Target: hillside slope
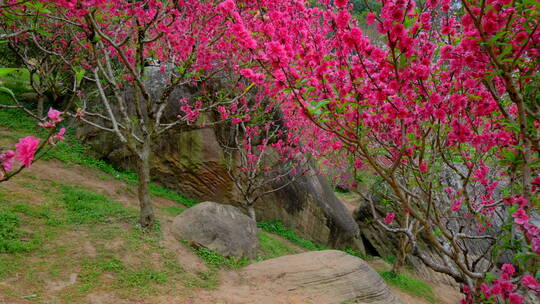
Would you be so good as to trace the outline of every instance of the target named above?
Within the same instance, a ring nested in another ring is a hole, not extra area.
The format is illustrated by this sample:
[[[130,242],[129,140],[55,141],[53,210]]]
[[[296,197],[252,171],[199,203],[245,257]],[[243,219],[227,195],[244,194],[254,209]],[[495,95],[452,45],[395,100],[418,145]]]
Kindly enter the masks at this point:
[[[226,259],[213,253],[197,251],[171,237],[168,230],[175,215],[183,211],[185,207],[176,202],[159,197],[153,197],[157,215],[160,221],[159,228],[149,233],[143,233],[136,225],[137,200],[134,186],[101,171],[63,163],[55,160],[38,162],[30,169],[8,182],[0,184],[0,233],[4,237],[0,243],[0,303],[157,303],[279,303],[315,303],[304,298],[279,299],[269,293],[266,300],[259,298],[251,299],[244,282],[236,270],[250,261]],[[260,231],[261,248],[257,260],[261,260],[307,250],[276,235]],[[427,303],[426,301],[395,290],[405,303]]]

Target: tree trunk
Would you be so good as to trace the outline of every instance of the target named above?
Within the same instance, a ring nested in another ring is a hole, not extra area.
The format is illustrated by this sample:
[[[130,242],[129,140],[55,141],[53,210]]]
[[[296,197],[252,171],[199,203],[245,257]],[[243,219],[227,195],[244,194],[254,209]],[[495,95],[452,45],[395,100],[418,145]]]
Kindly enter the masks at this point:
[[[151,152],[150,143],[144,143],[138,161],[138,178],[139,182],[138,187],[138,195],[140,207],[140,215],[139,222],[142,228],[147,229],[151,229],[153,226],[155,218],[151,200],[149,187],[150,183],[150,156]]]
[[[405,262],[406,254],[407,256],[407,240],[405,236],[401,234],[399,241],[399,247],[398,254],[392,268],[392,272],[397,273],[395,274],[400,273]]]
[[[248,208],[248,213],[251,218],[256,222],[256,215],[255,210],[253,206],[254,205],[249,205]]]
[[[37,115],[40,119],[44,118],[44,105],[46,101],[47,97],[40,93],[38,93],[37,106]]]

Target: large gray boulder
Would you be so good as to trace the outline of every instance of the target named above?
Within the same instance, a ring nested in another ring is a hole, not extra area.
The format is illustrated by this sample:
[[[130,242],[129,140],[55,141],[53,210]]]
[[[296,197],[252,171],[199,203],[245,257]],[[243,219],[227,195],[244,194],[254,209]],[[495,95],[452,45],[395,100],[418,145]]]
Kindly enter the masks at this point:
[[[248,293],[255,297],[261,292],[273,294],[276,296],[275,303],[279,303],[281,298],[308,297],[315,303],[341,303],[345,301],[353,301],[357,303],[390,304],[399,304],[400,302],[390,290],[381,277],[363,260],[340,251],[331,250],[306,252],[294,255],[288,255],[252,264],[244,268],[240,274],[246,282],[253,282],[251,288],[246,289]]]
[[[176,217],[173,221],[171,229],[172,234],[179,240],[184,240],[196,246],[200,246],[209,249],[225,256],[244,257],[253,258],[256,256],[258,244],[258,236],[256,222],[241,212],[238,208],[228,205],[223,205],[212,202],[204,202],[188,209]]]

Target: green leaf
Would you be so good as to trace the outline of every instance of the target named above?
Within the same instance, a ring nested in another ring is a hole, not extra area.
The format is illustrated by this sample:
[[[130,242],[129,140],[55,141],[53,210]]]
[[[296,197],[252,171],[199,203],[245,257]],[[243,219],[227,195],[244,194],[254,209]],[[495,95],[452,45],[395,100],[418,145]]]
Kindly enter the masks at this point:
[[[80,84],[85,74],[86,70],[82,69],[78,70],[80,71],[77,71],[75,76],[76,76],[77,85],[81,85]]]
[[[518,210],[519,206],[515,205],[514,205],[509,208],[509,212],[510,214],[514,213]]]
[[[489,283],[490,282],[496,279],[496,277],[493,273],[489,272],[487,273],[486,274],[486,279]]]

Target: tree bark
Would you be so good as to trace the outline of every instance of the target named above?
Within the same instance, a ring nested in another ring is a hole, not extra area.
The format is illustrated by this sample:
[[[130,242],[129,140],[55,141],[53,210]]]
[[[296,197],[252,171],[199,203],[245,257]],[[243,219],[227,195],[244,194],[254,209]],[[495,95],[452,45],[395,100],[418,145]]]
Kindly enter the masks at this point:
[[[405,261],[407,254],[408,241],[405,235],[400,235],[399,243],[399,247],[398,254],[395,261],[393,265],[392,272],[396,273],[400,273],[405,263]]]
[[[44,105],[46,101],[47,97],[41,93],[38,93],[37,106],[37,115],[40,119],[44,118]]]
[[[249,205],[248,208],[248,213],[251,218],[256,222],[256,215],[255,210],[253,206],[254,205]]]
[[[150,158],[151,152],[150,143],[145,142],[143,145],[143,148],[139,156],[138,163],[138,178],[139,182],[138,187],[138,196],[140,207],[140,213],[139,222],[142,228],[147,229],[152,229],[155,219],[154,211],[153,210],[149,187],[150,183]]]

